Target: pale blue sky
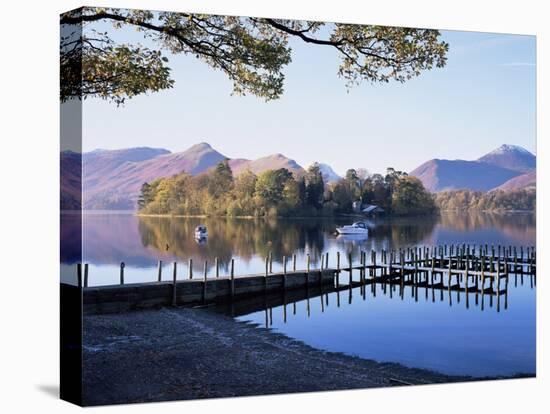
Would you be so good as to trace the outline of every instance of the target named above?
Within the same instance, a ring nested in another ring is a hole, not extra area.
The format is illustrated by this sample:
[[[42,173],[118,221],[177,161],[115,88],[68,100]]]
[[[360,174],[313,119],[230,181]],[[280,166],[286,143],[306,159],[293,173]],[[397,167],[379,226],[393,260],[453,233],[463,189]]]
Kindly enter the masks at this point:
[[[230,158],[256,158],[274,153],[283,153],[305,167],[315,161],[328,163],[341,175],[349,168],[365,168],[371,172],[383,172],[388,165],[408,172],[430,158],[475,159],[504,143],[520,145],[535,153],[536,129],[535,112],[536,108],[535,37],[529,36],[443,31],[442,36],[450,45],[447,66],[424,73],[419,77],[403,84],[393,83],[381,85],[362,84],[347,91],[344,80],[337,77],[338,57],[333,49],[292,41],[292,63],[285,68],[285,93],[281,99],[267,103],[253,96],[242,97],[230,96],[232,85],[223,73],[214,70],[191,56],[168,56],[176,84],[173,89],[134,98],[121,107],[96,99],[85,100],[83,112],[83,149],[87,151],[98,148],[122,148],[136,146],[162,147],[174,151],[181,151],[196,143],[205,141]],[[139,35],[123,34],[134,41]]]

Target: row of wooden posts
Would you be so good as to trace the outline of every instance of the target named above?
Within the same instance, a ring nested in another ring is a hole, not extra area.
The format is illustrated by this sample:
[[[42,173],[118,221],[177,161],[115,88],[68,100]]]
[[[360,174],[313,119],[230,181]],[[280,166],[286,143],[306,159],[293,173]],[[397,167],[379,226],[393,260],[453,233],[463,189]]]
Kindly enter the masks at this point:
[[[528,267],[528,273],[533,273],[536,266],[536,252],[534,247],[498,246],[490,246],[486,245],[474,246],[464,244],[462,245],[452,245],[413,247],[395,250],[381,250],[380,255],[381,263],[377,263],[377,252],[372,250],[370,254],[370,265],[367,264],[367,252],[361,250],[358,267],[354,267],[352,253],[347,254],[348,267],[342,266],[340,252],[336,252],[336,267],[331,269],[335,271],[337,285],[339,281],[339,274],[343,271],[349,271],[351,280],[353,269],[369,269],[372,276],[376,276],[376,269],[382,269],[382,275],[390,275],[394,272],[406,273],[406,266],[412,266],[415,272],[429,270],[435,272],[442,271],[445,265],[445,271],[452,272],[460,272],[477,271],[496,276],[501,273],[517,272],[519,266],[522,273],[524,265]],[[83,264],[77,263],[77,276],[79,286],[88,287],[88,263]],[[265,258],[265,277],[273,273],[273,255],[271,251]],[[329,269],[329,252],[321,255],[319,267],[320,271]],[[120,262],[119,281],[121,285],[125,284],[125,262]],[[284,276],[288,273],[289,256],[282,256],[282,272]],[[312,262],[310,254],[306,254],[306,276],[312,271]],[[159,260],[157,268],[157,281],[162,282],[163,262]],[[231,259],[229,275],[230,280],[235,279],[235,259]],[[193,261],[192,257],[188,263],[188,278],[192,280],[194,276]],[[217,256],[214,260],[215,278],[220,277],[220,263]],[[297,257],[295,253],[290,257],[292,265],[292,272],[297,272]],[[177,279],[177,262],[173,262],[172,279],[174,283]],[[208,261],[204,261],[203,276],[204,281],[208,278]]]

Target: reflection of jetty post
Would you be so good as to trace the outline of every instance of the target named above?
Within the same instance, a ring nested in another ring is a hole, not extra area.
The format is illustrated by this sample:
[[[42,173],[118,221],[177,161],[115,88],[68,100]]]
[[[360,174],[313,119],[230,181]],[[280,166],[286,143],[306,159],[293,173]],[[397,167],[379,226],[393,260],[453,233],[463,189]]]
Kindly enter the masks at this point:
[[[417,302],[419,289],[426,288],[425,297],[428,301],[428,289],[432,290],[432,301],[435,301],[435,290],[448,292],[449,304],[452,305],[451,292],[456,292],[458,304],[462,293],[466,294],[465,305],[469,307],[469,294],[475,294],[477,307],[479,295],[484,308],[484,296],[490,295],[490,307],[496,295],[496,309],[500,311],[500,295],[507,292],[510,275],[520,276],[523,285],[523,276],[530,277],[531,287],[536,285],[536,253],[534,247],[525,247],[483,246],[461,245],[407,247],[381,251],[381,260],[377,260],[377,252],[372,249],[369,260],[365,251],[359,251],[359,260],[355,262],[352,252],[347,254],[347,265],[342,265],[340,252],[336,252],[336,267],[330,269],[328,254],[322,254],[319,262],[312,263],[310,253],[306,255],[305,270],[297,270],[297,255],[292,256],[292,272],[287,269],[287,256],[282,256],[282,272],[273,272],[273,255],[270,251],[265,258],[265,272],[261,275],[235,275],[235,259],[231,259],[229,276],[219,275],[219,259],[214,260],[215,278],[208,275],[208,263],[205,259],[203,277],[193,280],[193,258],[189,259],[189,279],[177,281],[177,262],[174,262],[173,280],[169,282],[162,281],[162,261],[158,261],[158,267],[156,281],[141,283],[127,283],[124,262],[120,263],[120,285],[88,287],[88,264],[77,263],[77,284],[84,289],[85,309],[95,312],[175,304],[213,303],[244,298],[302,289],[314,291],[315,286],[327,293],[348,289],[351,304],[353,288],[360,287],[362,297],[366,297],[365,285],[372,284],[372,294],[376,297],[376,284],[381,284],[383,295],[389,286],[391,298],[395,288],[399,286],[399,295],[402,300],[405,288],[410,286],[412,296]],[[342,285],[341,272],[349,272],[349,276]],[[359,270],[359,279],[354,281],[354,270]],[[507,310],[507,297],[503,306]],[[501,282],[504,277],[504,290]]]

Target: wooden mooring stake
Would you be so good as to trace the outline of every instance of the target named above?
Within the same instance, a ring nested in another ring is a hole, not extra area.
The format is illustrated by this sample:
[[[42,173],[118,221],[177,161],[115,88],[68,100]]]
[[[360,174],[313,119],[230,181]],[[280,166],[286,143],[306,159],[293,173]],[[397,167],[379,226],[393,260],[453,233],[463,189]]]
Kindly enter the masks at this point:
[[[120,264],[120,284],[123,285],[124,283],[124,272],[125,264],[126,263],[122,262]]]

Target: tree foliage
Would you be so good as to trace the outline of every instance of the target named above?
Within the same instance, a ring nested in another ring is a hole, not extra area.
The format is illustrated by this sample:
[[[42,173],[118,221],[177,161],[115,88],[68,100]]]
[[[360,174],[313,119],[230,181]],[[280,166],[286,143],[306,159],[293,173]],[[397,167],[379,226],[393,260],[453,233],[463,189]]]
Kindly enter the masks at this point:
[[[494,211],[505,210],[509,211],[513,210],[534,211],[536,207],[536,190],[532,188],[507,191],[499,190],[491,191],[486,193],[478,191],[464,190],[451,191],[441,192],[436,194],[435,201],[440,210],[473,210]]]
[[[325,184],[318,164],[313,164],[304,174],[296,176],[287,169],[267,170],[257,175],[248,170],[234,177],[227,161],[223,161],[209,172],[194,177],[184,173],[172,177],[162,178],[143,185],[138,203],[139,211],[146,214],[202,215],[219,216],[328,216],[354,213],[353,206],[354,201],[367,204],[377,201],[389,213],[399,215],[416,214],[430,214],[436,211],[432,196],[426,190],[418,179],[403,174],[386,181],[381,175],[360,175],[351,169],[345,178],[329,185]],[[389,185],[395,187],[390,191]]]
[[[448,44],[440,40],[440,33],[436,30],[313,22],[292,20],[166,12],[154,12],[138,10],[86,7],[61,15],[62,27],[75,28],[71,35],[62,36],[60,49],[61,57],[61,99],[99,97],[119,104],[136,95],[170,88],[174,85],[167,58],[163,53],[191,55],[215,69],[224,72],[233,83],[233,93],[238,95],[251,94],[269,101],[281,97],[284,89],[284,67],[291,62],[290,39],[297,39],[313,46],[333,48],[340,56],[340,64],[336,71],[350,87],[363,81],[385,83],[391,81],[404,82],[426,70],[445,66]],[[152,49],[136,44],[117,44],[106,32],[100,33],[86,25],[101,21],[111,22],[114,28],[132,27],[139,31],[149,43],[156,46]],[[80,24],[85,24],[81,33],[77,33]]]
[[[429,214],[436,211],[436,206],[432,196],[424,187],[421,181],[415,177],[405,175],[398,178],[393,177],[391,180],[392,184],[392,209],[393,213],[399,215],[410,214],[414,215],[423,214]]]

